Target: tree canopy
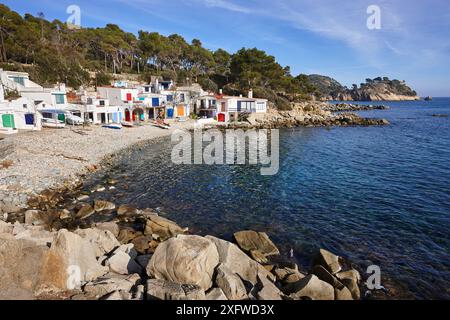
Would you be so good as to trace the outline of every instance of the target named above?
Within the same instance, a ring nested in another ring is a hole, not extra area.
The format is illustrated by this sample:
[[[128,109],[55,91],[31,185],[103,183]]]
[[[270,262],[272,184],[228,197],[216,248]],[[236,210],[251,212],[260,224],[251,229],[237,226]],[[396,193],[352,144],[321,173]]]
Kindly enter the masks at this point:
[[[226,93],[244,93],[252,87],[256,93],[268,96],[271,100],[288,99],[306,99],[318,92],[305,75],[292,76],[289,67],[282,67],[273,56],[255,48],[243,48],[234,54],[222,49],[212,51],[204,47],[200,39],[194,39],[189,43],[181,36],[176,34],[165,36],[157,32],[139,31],[137,36],[124,31],[117,24],[108,24],[102,28],[91,28],[71,29],[59,20],[47,21],[44,14],[21,16],[4,5],[0,5],[0,66],[4,68],[19,68],[29,72],[36,81],[45,84],[63,82],[72,87],[93,85],[101,79],[103,84],[108,78],[107,74],[128,73],[140,73],[143,79],[148,79],[150,75],[158,75],[171,78],[180,83],[197,82],[211,91],[222,87]]]

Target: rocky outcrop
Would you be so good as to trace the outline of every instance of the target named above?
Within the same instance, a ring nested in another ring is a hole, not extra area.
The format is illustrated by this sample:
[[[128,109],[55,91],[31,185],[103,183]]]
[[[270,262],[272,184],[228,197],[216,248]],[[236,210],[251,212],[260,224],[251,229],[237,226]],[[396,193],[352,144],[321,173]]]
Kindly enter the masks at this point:
[[[359,299],[361,279],[357,270],[346,268],[339,257],[326,250],[320,250],[309,273],[300,272],[297,265],[283,256],[267,234],[250,230],[235,232],[235,243],[211,236],[204,237],[186,234],[188,230],[161,216],[151,209],[140,210],[133,208],[118,216],[115,204],[97,203],[97,212],[89,218],[75,218],[81,207],[76,204],[67,209],[66,215],[52,213],[51,226],[46,225],[45,210],[27,213],[27,224],[0,222],[0,295],[16,298],[31,299],[46,297],[79,300],[140,300],[144,299],[185,300],[282,300],[286,299],[343,300]],[[76,226],[72,232],[66,229],[54,230],[57,225]],[[111,217],[112,221],[95,222],[104,217]],[[95,205],[90,207],[95,211]]]
[[[212,284],[214,271],[219,262],[219,255],[216,247],[212,241],[198,236],[193,236],[179,235],[175,238],[172,238],[160,244],[153,255],[147,268],[147,274],[154,278],[178,283],[198,285],[205,291],[211,288]]]

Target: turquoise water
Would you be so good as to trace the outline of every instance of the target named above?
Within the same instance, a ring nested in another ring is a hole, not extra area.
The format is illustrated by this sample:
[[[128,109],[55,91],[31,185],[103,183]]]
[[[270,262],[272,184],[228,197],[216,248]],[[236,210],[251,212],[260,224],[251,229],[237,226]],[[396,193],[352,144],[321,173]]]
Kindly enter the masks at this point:
[[[102,195],[119,203],[134,203],[141,207],[160,207],[171,218],[195,232],[231,238],[233,232],[244,229],[254,229],[267,232],[286,254],[292,247],[298,262],[306,268],[310,257],[321,246],[350,259],[364,268],[373,264],[380,265],[383,277],[392,279],[417,298],[450,298],[450,100],[442,98],[427,102],[404,102],[386,103],[391,109],[359,113],[364,116],[389,119],[391,125],[382,127],[306,128],[285,129],[280,132],[280,173],[275,176],[261,176],[257,166],[215,166],[173,165],[170,160],[170,140],[165,140],[128,154],[107,174],[101,173],[87,182],[87,188],[111,176],[119,178],[122,182],[114,192]],[[434,117],[433,114],[447,114],[449,117]]]

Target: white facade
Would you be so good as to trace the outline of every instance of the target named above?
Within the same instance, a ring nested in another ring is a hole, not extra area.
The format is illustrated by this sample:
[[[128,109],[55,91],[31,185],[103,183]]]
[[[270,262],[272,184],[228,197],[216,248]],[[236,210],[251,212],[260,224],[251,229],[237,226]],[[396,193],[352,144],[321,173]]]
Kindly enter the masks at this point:
[[[97,90],[101,98],[109,100],[111,105],[125,106],[130,105],[135,101],[139,100],[138,99],[139,90],[132,88],[123,88],[103,87],[99,87]]]
[[[21,97],[27,98],[34,101],[37,105],[43,102],[46,107],[53,108],[63,109],[67,107],[67,102],[66,89],[64,83],[53,88],[45,88],[30,80],[28,73],[21,72],[5,71],[0,68],[0,80],[5,90],[12,91],[17,91]]]
[[[82,97],[82,103],[76,104],[71,104],[69,107],[69,111],[87,121],[90,121],[94,124],[98,124],[119,123],[124,119],[125,115],[124,111],[124,107],[120,106],[111,106],[109,100],[100,98],[92,97]]]

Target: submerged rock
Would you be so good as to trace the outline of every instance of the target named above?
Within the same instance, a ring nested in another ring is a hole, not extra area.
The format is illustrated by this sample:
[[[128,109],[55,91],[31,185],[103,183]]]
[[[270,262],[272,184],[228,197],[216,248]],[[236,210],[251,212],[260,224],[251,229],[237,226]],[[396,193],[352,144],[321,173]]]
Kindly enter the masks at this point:
[[[97,212],[99,212],[107,210],[114,210],[116,207],[114,203],[108,201],[100,200],[95,200],[94,203],[94,210]]]
[[[83,204],[79,210],[76,215],[76,218],[81,219],[85,219],[89,217],[95,213],[95,211],[90,204]]]
[[[152,236],[157,235],[159,241],[164,241],[170,238],[186,232],[186,230],[182,228],[174,222],[162,217],[155,215],[149,215],[147,219],[144,234]]]
[[[249,231],[241,231],[234,234],[234,238],[241,249],[247,252],[257,251],[256,255],[270,256],[271,255],[278,255],[279,251],[278,249],[269,238],[267,234],[263,232]]]
[[[157,279],[170,281],[178,283],[198,285],[204,290],[211,288],[214,271],[219,262],[219,255],[216,247],[212,241],[199,236],[194,236],[178,235],[177,237],[169,239],[158,246],[147,267],[147,274]]]

